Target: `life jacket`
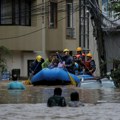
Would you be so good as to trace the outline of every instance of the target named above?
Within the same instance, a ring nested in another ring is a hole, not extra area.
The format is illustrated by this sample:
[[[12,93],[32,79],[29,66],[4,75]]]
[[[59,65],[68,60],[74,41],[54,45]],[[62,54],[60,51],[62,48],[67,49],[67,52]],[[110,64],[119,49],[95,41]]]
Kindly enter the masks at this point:
[[[92,61],[90,59],[89,61],[85,61],[85,66],[90,70],[92,66],[91,66],[90,62]]]
[[[77,58],[81,58],[79,57],[82,55],[78,54],[74,56]]]
[[[74,56],[78,59],[82,57],[82,55],[78,54],[77,54]]]
[[[82,53],[82,61],[85,65],[85,55],[86,57],[85,53]]]
[[[94,72],[96,68],[95,61],[92,59],[85,62],[85,64],[86,68],[90,70],[93,69]]]
[[[85,53],[82,53],[82,56],[85,57]]]
[[[77,62],[82,60],[82,55],[78,54],[74,55],[73,59],[74,57],[74,61],[76,61]]]
[[[81,56],[81,54],[77,54],[74,56],[74,60],[77,62],[81,61],[81,59],[84,64],[85,62],[85,54],[83,52]]]

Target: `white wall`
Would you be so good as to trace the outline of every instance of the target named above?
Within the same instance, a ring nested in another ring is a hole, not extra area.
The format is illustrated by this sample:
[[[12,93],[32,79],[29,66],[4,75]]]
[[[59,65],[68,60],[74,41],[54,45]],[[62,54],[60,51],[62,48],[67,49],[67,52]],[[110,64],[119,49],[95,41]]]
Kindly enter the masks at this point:
[[[108,33],[104,36],[105,44],[106,57],[107,61],[107,71],[109,72],[113,67],[113,59],[120,59],[120,34],[118,33],[113,32],[115,33],[110,33],[106,32]]]
[[[36,57],[40,52],[26,52],[14,51],[13,53],[12,51],[12,56],[11,57],[7,57],[7,62],[8,72],[9,70],[12,74],[12,69],[20,69],[20,76],[28,77],[27,76],[28,71],[27,68],[28,68],[27,63],[28,60],[34,60]]]
[[[91,23],[91,19],[89,22],[90,26],[88,27],[90,27],[89,36],[89,49],[93,56],[94,61],[95,59],[96,66],[96,70],[94,74],[97,76],[101,75],[100,74],[99,64],[98,53],[97,41],[96,41],[94,36],[93,35],[93,28]]]
[[[12,69],[21,69],[21,59],[20,52],[12,52],[11,56],[7,56],[7,63],[8,71],[10,71],[11,73]]]

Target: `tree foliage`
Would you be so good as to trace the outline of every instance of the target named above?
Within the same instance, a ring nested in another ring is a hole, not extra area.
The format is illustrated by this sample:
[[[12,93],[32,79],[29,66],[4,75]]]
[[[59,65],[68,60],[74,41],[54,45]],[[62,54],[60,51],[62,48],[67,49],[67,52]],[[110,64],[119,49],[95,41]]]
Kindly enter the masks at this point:
[[[120,17],[120,2],[112,2],[109,7],[111,7],[109,9],[110,11],[114,11],[115,13],[114,17]]]
[[[6,71],[7,68],[6,63],[6,56],[10,55],[10,50],[7,48],[3,46],[0,46],[0,72]]]
[[[120,12],[120,2],[117,2],[112,4],[112,9],[116,12]]]

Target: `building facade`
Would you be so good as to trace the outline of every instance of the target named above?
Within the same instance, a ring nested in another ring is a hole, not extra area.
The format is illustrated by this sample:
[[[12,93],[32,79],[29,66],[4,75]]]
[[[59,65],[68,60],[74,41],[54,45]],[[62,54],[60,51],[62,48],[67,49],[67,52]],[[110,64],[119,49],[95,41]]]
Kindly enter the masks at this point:
[[[115,14],[118,14],[114,12],[111,7],[113,3],[114,2],[118,2],[114,0],[101,0],[101,6],[102,14],[104,15],[103,22],[105,25],[106,26],[102,26],[103,32],[103,36],[105,51],[105,60],[107,71],[108,72],[109,72],[113,69],[114,63],[114,61],[119,60],[120,60],[120,44],[119,40],[120,36],[120,19],[116,16],[115,18]]]
[[[93,55],[94,60],[95,58],[97,70],[95,74],[99,76],[99,61],[98,56],[97,43],[94,36],[93,35],[93,25],[92,27],[89,11],[83,11],[89,14],[87,21],[88,19],[89,25],[85,27],[87,27],[87,33],[84,33],[84,36],[88,36],[87,39],[80,38],[80,34],[82,30],[80,27],[80,8],[79,0],[1,0],[0,3],[0,45],[4,45],[6,47],[11,50],[12,56],[8,58],[7,57],[7,61],[8,71],[12,71],[14,69],[20,69],[20,76],[28,77],[29,66],[31,62],[35,59],[36,55],[40,54],[43,58],[47,58],[50,54],[55,52],[58,51],[63,51],[64,48],[67,48],[74,54],[77,47],[80,46],[85,50],[90,51]],[[84,25],[87,23],[83,21]],[[82,20],[81,22],[81,27],[82,25]]]

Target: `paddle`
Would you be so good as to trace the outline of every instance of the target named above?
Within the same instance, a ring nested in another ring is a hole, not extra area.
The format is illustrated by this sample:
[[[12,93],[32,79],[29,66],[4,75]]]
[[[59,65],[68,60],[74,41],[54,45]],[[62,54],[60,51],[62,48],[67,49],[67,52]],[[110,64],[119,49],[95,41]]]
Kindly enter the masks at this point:
[[[28,79],[26,83],[29,84],[31,84],[31,79],[34,73],[39,65],[40,62],[39,61],[32,73],[30,74]]]
[[[90,72],[90,75],[94,77],[94,80],[99,81],[97,82],[102,83],[101,79],[99,78],[101,77],[98,78],[93,75],[93,74],[85,64],[85,63],[81,61],[81,63],[88,72],[89,74]],[[81,81],[84,81],[84,78],[82,76]],[[84,75],[84,72],[83,73]],[[80,78],[80,77],[79,76],[79,78]]]
[[[81,61],[82,64],[87,71],[92,75],[94,74],[92,73],[91,73],[89,69],[85,64],[85,63]]]
[[[68,71],[66,67],[63,68],[67,71],[67,72],[71,82],[71,84],[76,86],[77,85],[75,81],[72,77]],[[56,52],[57,55],[59,60],[60,60],[61,63],[63,63],[63,62],[58,52]]]

